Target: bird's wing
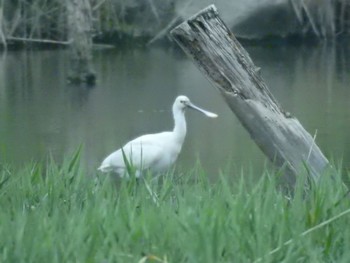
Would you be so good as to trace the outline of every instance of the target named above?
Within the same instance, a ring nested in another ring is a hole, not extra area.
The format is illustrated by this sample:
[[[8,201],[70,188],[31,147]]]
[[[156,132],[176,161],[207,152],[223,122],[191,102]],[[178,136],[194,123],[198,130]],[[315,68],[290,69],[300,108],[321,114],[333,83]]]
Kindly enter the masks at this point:
[[[141,170],[151,168],[154,163],[158,162],[164,153],[164,148],[165,144],[169,142],[170,132],[163,132],[161,133],[144,135],[139,137],[125,145],[123,149],[126,156],[133,163],[131,164]]]
[[[159,134],[151,134],[142,136],[135,139],[131,141],[122,147],[122,149],[119,149],[108,156],[106,158],[102,163],[100,170],[106,170],[111,169],[115,170],[120,169],[125,169],[126,166],[124,161],[123,152],[131,165],[140,170],[151,168],[154,163],[158,161],[161,157],[163,153],[163,142],[166,137],[166,133],[161,133]]]

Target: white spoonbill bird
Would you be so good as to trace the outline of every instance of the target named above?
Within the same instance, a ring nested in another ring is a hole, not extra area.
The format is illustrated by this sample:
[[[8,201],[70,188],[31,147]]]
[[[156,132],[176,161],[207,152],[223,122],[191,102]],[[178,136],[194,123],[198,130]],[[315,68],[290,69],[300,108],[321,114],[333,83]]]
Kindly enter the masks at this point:
[[[188,97],[184,96],[178,96],[175,100],[172,109],[174,121],[174,130],[160,133],[143,135],[127,143],[121,148],[107,156],[103,161],[101,165],[98,169],[103,172],[115,172],[122,178],[127,172],[127,165],[124,161],[125,157],[128,163],[134,167],[136,171],[134,176],[138,177],[142,175],[142,171],[149,170],[153,173],[159,173],[168,169],[176,160],[181,150],[186,134],[186,130],[185,109],[190,108],[201,112],[207,116],[212,118],[216,118],[217,114],[204,110],[192,104]]]

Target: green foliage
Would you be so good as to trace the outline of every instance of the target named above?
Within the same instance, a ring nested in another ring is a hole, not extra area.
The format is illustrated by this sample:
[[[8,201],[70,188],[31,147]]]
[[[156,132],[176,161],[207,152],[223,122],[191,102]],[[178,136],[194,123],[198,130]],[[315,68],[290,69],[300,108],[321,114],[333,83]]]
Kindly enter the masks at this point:
[[[286,197],[278,188],[275,175],[265,170],[258,181],[253,174],[247,174],[231,182],[226,174],[220,174],[215,182],[210,182],[205,173],[197,168],[185,174],[169,173],[157,181],[148,177],[135,183],[135,180],[122,180],[115,184],[116,180],[104,175],[87,176],[79,164],[80,149],[72,157],[59,165],[50,159],[47,164],[34,163],[19,171],[5,166],[0,166],[0,262],[184,262],[348,262],[349,256],[350,233],[347,229],[350,214],[345,214],[313,229],[321,223],[349,209],[350,201],[346,195],[347,191],[340,180],[340,173],[331,179],[329,175],[324,175],[318,184],[313,186],[310,191],[305,192],[305,179],[301,176],[298,180],[293,197]],[[155,203],[153,194],[158,195]]]

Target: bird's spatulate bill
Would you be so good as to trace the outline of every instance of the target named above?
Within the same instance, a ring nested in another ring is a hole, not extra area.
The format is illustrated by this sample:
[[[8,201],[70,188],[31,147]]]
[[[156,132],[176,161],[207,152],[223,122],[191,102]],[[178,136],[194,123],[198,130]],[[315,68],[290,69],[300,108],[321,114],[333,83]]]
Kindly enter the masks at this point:
[[[201,112],[207,116],[207,117],[214,118],[218,117],[218,115],[214,113],[207,111],[198,107],[191,103],[189,104],[188,105],[189,109],[190,108],[198,111]]]

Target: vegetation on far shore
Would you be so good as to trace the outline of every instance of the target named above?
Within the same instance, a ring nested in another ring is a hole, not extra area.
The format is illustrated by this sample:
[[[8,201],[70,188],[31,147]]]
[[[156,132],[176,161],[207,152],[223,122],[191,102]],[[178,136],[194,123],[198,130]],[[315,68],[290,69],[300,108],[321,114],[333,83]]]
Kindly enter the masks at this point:
[[[182,8],[192,4],[202,6],[200,2],[181,0],[125,1],[116,0],[87,0],[89,8],[88,12],[92,18],[91,35],[97,43],[120,45],[124,43],[150,43],[165,36],[168,31],[182,20],[187,18],[182,13]],[[0,9],[0,46],[12,46],[18,43],[52,45],[69,45],[69,27],[67,16],[67,2],[59,0],[3,0]],[[343,35],[348,35],[350,31],[350,5],[348,0],[322,1],[311,1],[293,0],[282,4],[282,10],[290,11],[291,15],[295,21],[291,21],[295,28],[291,36],[313,36],[319,39],[334,38]],[[273,21],[277,24],[281,22],[276,19],[276,15],[269,14],[262,20]],[[274,10],[276,3],[266,1],[264,8]],[[255,16],[246,15],[247,19],[255,23]],[[255,9],[250,2],[252,12],[260,13],[259,8]],[[274,36],[287,37],[277,32]],[[231,27],[235,25],[227,25]]]
[[[0,164],[0,262],[140,262],[317,262],[348,262],[350,255],[350,232],[346,230],[350,222],[350,199],[338,173],[332,180],[329,175],[324,175],[318,184],[305,191],[305,176],[299,176],[293,196],[287,196],[278,189],[278,175],[265,170],[259,173],[260,179],[252,174],[231,175],[229,171],[218,175],[216,182],[210,182],[207,175],[198,167],[183,174],[170,172],[157,182],[147,178],[138,182],[131,180],[123,180],[117,184],[110,177],[103,175],[87,176],[80,165],[79,152],[61,165],[50,160],[47,164],[33,163],[19,170]]]

